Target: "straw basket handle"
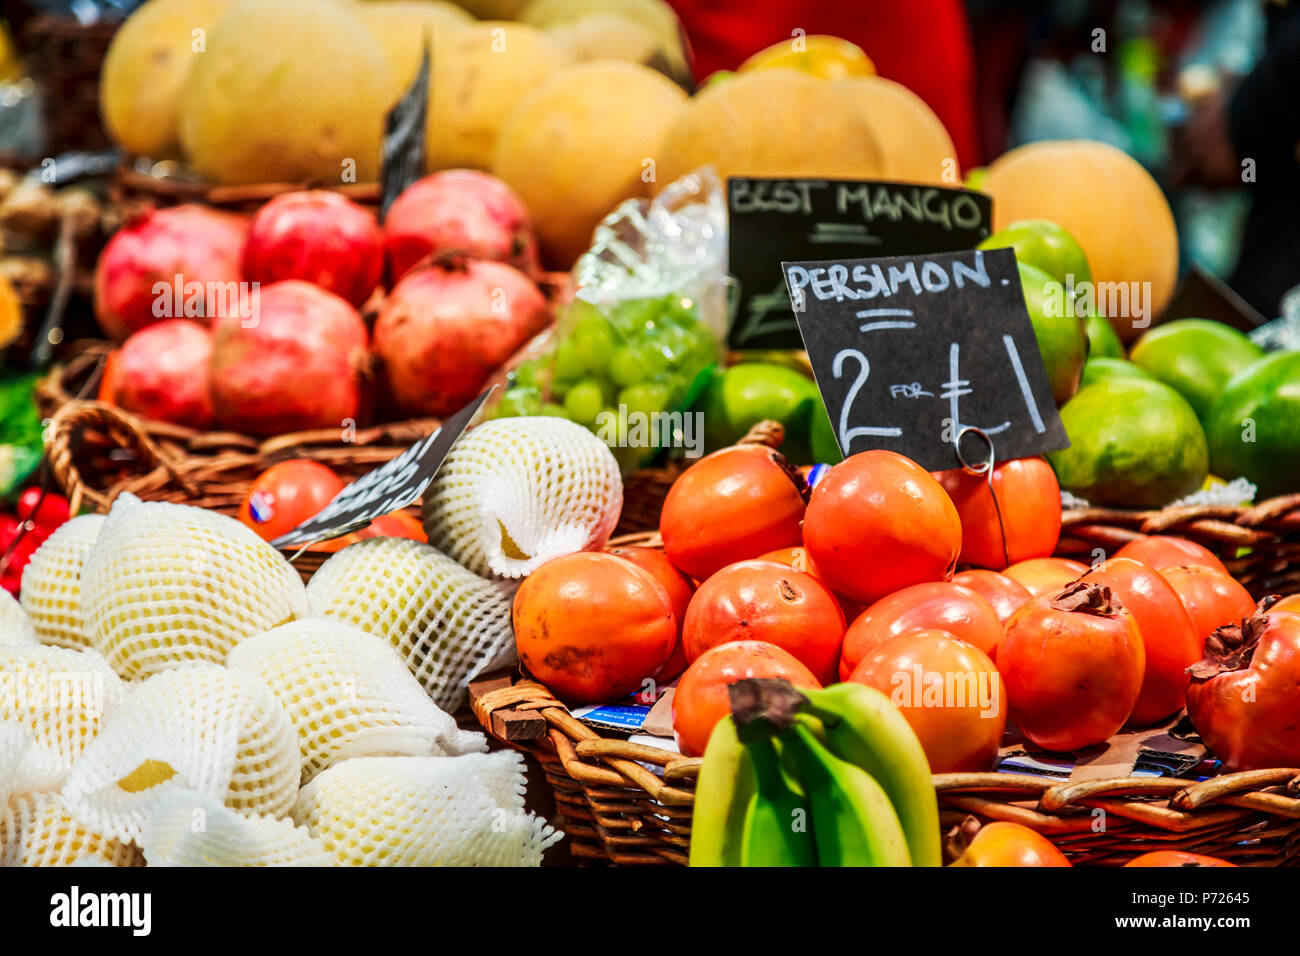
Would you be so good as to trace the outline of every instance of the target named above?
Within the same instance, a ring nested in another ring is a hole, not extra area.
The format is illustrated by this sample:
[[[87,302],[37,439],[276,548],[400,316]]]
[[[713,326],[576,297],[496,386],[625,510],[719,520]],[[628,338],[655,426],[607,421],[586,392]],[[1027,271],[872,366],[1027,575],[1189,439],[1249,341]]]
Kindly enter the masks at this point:
[[[175,466],[145,431],[139,419],[113,406],[99,402],[73,401],[64,405],[52,418],[46,430],[45,438],[46,454],[54,476],[67,495],[74,515],[86,502],[101,511],[110,506],[117,493],[108,494],[91,487],[84,479],[76,463],[73,452],[73,443],[79,433],[87,429],[96,429],[107,433],[123,447],[134,451],[145,470],[152,471],[162,468],[176,481],[187,484],[177,472]]]

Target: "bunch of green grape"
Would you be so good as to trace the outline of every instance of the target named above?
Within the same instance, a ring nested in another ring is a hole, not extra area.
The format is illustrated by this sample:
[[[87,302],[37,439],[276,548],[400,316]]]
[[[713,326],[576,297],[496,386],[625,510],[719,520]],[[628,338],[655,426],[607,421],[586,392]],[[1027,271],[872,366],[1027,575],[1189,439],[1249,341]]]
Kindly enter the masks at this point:
[[[494,413],[499,417],[554,415],[568,418],[606,439],[624,468],[633,467],[653,454],[654,447],[627,447],[626,437],[613,423],[626,422],[642,415],[653,422],[655,414],[680,410],[696,379],[719,359],[719,345],[708,328],[700,321],[695,300],[679,295],[626,300],[605,309],[575,298],[561,321],[558,344],[551,354],[523,362],[511,375],[510,385]]]

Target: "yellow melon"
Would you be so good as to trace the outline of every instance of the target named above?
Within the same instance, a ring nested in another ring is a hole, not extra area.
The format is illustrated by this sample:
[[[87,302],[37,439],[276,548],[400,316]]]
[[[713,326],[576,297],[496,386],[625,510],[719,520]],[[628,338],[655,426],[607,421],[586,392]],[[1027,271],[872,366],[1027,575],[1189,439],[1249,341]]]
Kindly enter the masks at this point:
[[[884,169],[884,153],[867,119],[832,83],[792,69],[772,68],[739,75],[701,90],[670,126],[661,146],[657,189],[708,163],[722,176],[880,178]]]
[[[836,85],[866,117],[884,153],[882,175],[886,179],[957,187],[962,182],[955,147],[941,120],[919,96],[901,84],[878,76],[863,76],[840,81]]]
[[[856,76],[874,76],[876,72],[874,63],[860,47],[850,41],[839,37],[823,35],[800,36],[780,41],[752,55],[737,68],[738,73],[777,67],[793,68],[826,79],[844,79]]]
[[[490,167],[499,129],[520,100],[543,84],[568,61],[568,54],[536,28],[523,24],[484,20],[435,42],[426,143],[428,169]]]
[[[209,34],[206,53],[193,64],[181,98],[180,139],[187,156],[203,175],[222,183],[319,180],[323,182],[372,181],[378,176],[385,113],[401,92],[384,52],[349,3],[317,3],[312,0],[242,0],[227,13]]]
[[[520,21],[542,28],[549,28],[594,14],[616,14],[640,23],[654,33],[660,46],[667,50],[681,48],[681,28],[679,19],[671,6],[664,0],[532,0],[517,14]]]
[[[459,6],[439,0],[386,0],[359,5],[356,12],[383,48],[396,79],[403,89],[413,81],[423,52],[425,36],[438,36],[447,31],[453,31],[474,22],[472,17]]]
[[[104,60],[100,80],[100,109],[105,128],[117,143],[131,153],[157,158],[175,155],[178,150],[178,104],[189,69],[206,48],[207,34],[234,0],[148,0],[115,33]]]
[[[529,0],[455,0],[456,4],[478,19],[491,20],[510,20],[517,19],[522,11],[526,6]]]
[[[1173,215],[1160,187],[1141,165],[1118,148],[1096,141],[1073,140],[1032,143],[1007,152],[990,166],[982,188],[994,198],[994,229],[1001,229],[1018,220],[1041,217],[1058,223],[1076,238],[1087,254],[1099,301],[1114,287],[1102,283],[1140,283],[1137,290],[1151,318],[1160,314],[1174,292],[1178,260],[1178,239]],[[1129,341],[1141,332],[1141,317],[1131,315],[1107,315],[1122,338]],[[1123,300],[1131,303],[1133,286]]]
[[[689,86],[693,83],[679,42],[668,48],[663,47],[653,31],[639,22],[619,13],[593,13],[547,28],[547,35],[568,52],[574,62],[585,62],[614,59],[644,64],[660,71],[681,85]]]
[[[618,61],[602,61],[570,66],[518,105],[501,131],[492,171],[517,191],[531,212],[543,254],[553,268],[567,269],[590,245],[593,229],[612,208],[626,198],[647,195],[653,188],[656,151],[670,122],[681,112],[687,99],[682,90],[661,74],[642,65]]]

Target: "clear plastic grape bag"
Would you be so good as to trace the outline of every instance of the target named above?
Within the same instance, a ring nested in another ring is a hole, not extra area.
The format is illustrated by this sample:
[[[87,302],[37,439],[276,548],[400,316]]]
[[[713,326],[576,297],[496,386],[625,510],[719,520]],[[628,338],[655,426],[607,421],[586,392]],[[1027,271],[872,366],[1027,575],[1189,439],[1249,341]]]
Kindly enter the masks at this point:
[[[670,184],[653,200],[631,199],[618,206],[597,228],[592,248],[576,264],[573,274],[576,289],[545,352],[522,361],[511,374],[508,387],[495,412],[496,416],[557,415],[586,426],[610,446],[624,473],[643,465],[667,447],[694,452],[704,439],[687,415],[723,354],[727,301],[725,191],[714,173],[706,168]]]

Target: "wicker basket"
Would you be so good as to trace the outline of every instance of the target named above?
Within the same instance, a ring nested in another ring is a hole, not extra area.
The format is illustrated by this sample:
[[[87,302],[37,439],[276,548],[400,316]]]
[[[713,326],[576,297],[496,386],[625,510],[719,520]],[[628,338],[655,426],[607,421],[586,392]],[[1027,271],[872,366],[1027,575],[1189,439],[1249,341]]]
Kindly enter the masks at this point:
[[[139,418],[110,405],[75,397],[67,392],[68,384],[85,380],[78,390],[94,385],[93,372],[108,347],[101,344],[83,350],[76,359],[39,383],[35,395],[43,418],[47,419],[46,453],[53,476],[68,497],[73,513],[84,507],[105,513],[119,495],[127,491],[145,499],[193,505],[235,515],[253,480],[271,465],[292,458],[306,458],[326,465],[348,482],[393,459],[440,425],[439,419],[415,419],[358,429],[344,441],[338,427],[280,435],[263,440],[232,432],[207,432]],[[295,557],[295,566],[307,577],[329,556],[327,552],[312,550]]]
[[[1290,594],[1300,590],[1300,493],[1272,498],[1250,507],[1172,507],[1151,511],[1129,511],[1097,508],[1065,510],[1056,554],[1090,563],[1101,553],[1106,555],[1130,541],[1145,535],[1177,535],[1195,541],[1218,555],[1233,575],[1258,599],[1268,593]]]
[[[982,822],[1006,820],[1026,825],[1050,838],[1077,865],[1118,866],[1140,854],[1156,850],[1184,850],[1218,856],[1242,865],[1298,865],[1300,850],[1300,768],[1231,773],[1199,782],[1173,778],[1127,777],[1068,782],[1029,774],[959,773],[934,775],[942,829],[950,833],[972,815]],[[575,718],[545,687],[533,680],[508,676],[479,681],[470,686],[471,706],[482,727],[497,741],[530,753],[541,763],[576,860],[616,865],[683,865],[687,862],[694,786],[702,760],[602,735]]]

